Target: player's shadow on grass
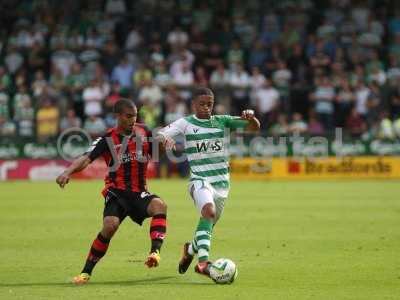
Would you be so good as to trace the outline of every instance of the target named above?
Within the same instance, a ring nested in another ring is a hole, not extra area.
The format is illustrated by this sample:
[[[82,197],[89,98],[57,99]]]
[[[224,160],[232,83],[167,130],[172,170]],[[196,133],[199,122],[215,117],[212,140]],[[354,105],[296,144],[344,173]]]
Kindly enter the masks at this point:
[[[130,286],[146,284],[153,285],[166,285],[164,284],[173,285],[205,285],[214,284],[211,282],[201,282],[185,281],[167,280],[170,279],[177,279],[177,276],[162,276],[158,277],[153,277],[134,280],[116,281],[91,281],[87,286],[96,286],[100,285],[111,286],[113,285],[118,286]],[[60,283],[54,282],[51,283],[40,282],[36,283],[0,283],[0,287],[9,287],[7,288],[16,287],[38,287],[42,286],[63,287],[74,287],[74,288],[78,287],[71,282]]]

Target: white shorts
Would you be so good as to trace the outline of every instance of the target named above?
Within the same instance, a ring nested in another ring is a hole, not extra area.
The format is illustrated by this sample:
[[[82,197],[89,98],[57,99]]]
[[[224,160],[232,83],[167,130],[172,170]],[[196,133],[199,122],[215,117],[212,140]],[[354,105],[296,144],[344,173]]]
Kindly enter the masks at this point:
[[[215,223],[217,222],[221,215],[223,211],[225,203],[227,199],[228,194],[228,190],[216,190],[212,185],[205,181],[201,180],[195,180],[190,182],[189,181],[188,190],[190,195],[193,200],[196,207],[200,214],[201,214],[202,209],[205,205],[209,203],[213,203],[215,207],[216,213],[216,218]]]

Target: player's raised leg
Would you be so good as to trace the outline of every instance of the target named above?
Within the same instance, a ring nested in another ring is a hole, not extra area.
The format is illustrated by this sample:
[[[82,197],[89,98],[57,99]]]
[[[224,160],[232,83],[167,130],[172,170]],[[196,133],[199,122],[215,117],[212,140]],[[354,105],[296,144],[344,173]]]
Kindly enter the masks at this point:
[[[179,273],[185,273],[191,262],[194,256],[194,255],[198,254],[198,247],[196,239],[196,235],[192,241],[193,242],[188,242],[184,244],[183,251],[183,255],[181,261],[182,262],[179,266]],[[215,210],[215,217],[213,221],[213,228],[221,216],[222,213],[224,208],[225,200],[224,198],[218,198],[214,200]]]
[[[86,261],[81,273],[78,276],[74,277],[73,282],[76,284],[84,284],[88,282],[95,266],[106,253],[111,239],[117,230],[120,224],[120,218],[113,216],[106,216],[103,220],[103,227],[101,231],[94,240],[89,251]]]
[[[209,257],[209,253],[211,245],[211,241],[213,225],[215,217],[215,206],[213,202],[209,202],[203,206],[201,213],[201,217],[198,223],[194,239],[198,249],[198,263],[195,267],[195,271],[198,273],[209,276],[209,268],[210,264]]]
[[[204,186],[203,182],[194,182],[191,191],[191,195],[194,200],[195,204],[201,215],[194,236],[192,243],[184,245],[183,255],[178,266],[178,271],[182,274],[186,272],[192,261],[194,254],[198,253],[198,263],[195,268],[195,272],[209,276],[209,253],[211,244],[212,230],[216,215],[214,201],[212,192]]]
[[[158,266],[161,258],[160,256],[160,252],[166,233],[167,221],[166,217],[167,211],[167,206],[163,200],[159,198],[153,198],[148,206],[147,210],[148,214],[152,217],[150,224],[150,232],[151,246],[150,253],[145,263],[149,268],[156,267]]]

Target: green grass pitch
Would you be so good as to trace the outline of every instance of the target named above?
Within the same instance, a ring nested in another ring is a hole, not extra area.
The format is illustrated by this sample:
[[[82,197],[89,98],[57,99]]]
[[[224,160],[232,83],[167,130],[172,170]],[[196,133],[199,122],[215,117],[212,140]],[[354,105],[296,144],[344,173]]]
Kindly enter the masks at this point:
[[[155,269],[146,269],[143,264],[149,247],[147,220],[142,229],[127,218],[112,241],[107,254],[97,267],[88,285],[76,287],[68,282],[80,271],[91,242],[100,228],[103,202],[99,193],[103,183],[72,181],[63,191],[54,183],[0,182],[0,299],[178,299],[294,299],[298,300],[307,299],[400,299],[400,186],[398,181],[261,182],[233,180],[230,198],[223,216],[214,231],[211,258],[228,257],[237,263],[239,270],[237,281],[229,286],[220,286],[194,273],[192,265],[186,275],[178,275],[177,269],[182,243],[190,239],[198,218],[192,203],[187,195],[185,180],[152,180],[149,188],[167,201],[169,209],[168,235],[163,248],[161,266]]]

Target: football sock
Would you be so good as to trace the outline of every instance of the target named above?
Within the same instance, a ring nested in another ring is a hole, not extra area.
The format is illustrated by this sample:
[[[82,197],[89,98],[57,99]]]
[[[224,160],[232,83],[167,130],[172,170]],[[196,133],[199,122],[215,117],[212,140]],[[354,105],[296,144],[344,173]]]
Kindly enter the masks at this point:
[[[211,242],[211,237],[212,233],[213,223],[212,221],[205,218],[200,218],[195,234],[195,243],[191,243],[193,248],[193,245],[197,246],[198,252],[198,258],[199,262],[203,262],[208,261]]]
[[[196,240],[196,238],[194,238],[190,244],[188,248],[188,253],[193,256],[198,253],[198,248]],[[212,226],[212,230],[214,228],[215,224],[213,224]]]
[[[93,269],[99,260],[105,255],[109,245],[110,239],[108,239],[104,237],[99,233],[96,238],[93,242],[88,255],[84,268],[83,267],[82,273],[86,273],[91,274]]]
[[[193,256],[198,253],[198,249],[196,239],[194,238],[192,242],[190,244],[188,248],[188,253]]]
[[[160,251],[163,241],[166,235],[166,229],[167,223],[165,214],[158,214],[153,216],[150,225],[151,250],[151,252],[153,252]]]

